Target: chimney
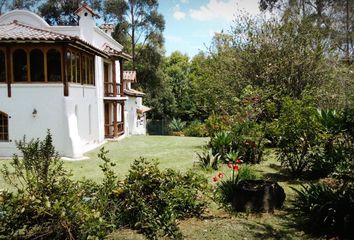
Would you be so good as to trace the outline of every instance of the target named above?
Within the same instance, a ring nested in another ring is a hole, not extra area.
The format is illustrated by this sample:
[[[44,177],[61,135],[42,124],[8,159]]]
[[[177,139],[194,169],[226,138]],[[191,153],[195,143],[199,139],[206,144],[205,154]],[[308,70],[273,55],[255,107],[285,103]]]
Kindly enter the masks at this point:
[[[111,36],[114,31],[114,27],[113,24],[103,23],[105,24],[103,24],[100,26],[99,27],[100,29],[110,36]]]
[[[90,43],[94,42],[93,41],[93,34],[92,34],[94,26],[96,25],[95,21],[95,17],[99,18],[99,15],[94,12],[85,2],[80,8],[75,11],[75,14],[79,16],[79,17],[80,37]]]

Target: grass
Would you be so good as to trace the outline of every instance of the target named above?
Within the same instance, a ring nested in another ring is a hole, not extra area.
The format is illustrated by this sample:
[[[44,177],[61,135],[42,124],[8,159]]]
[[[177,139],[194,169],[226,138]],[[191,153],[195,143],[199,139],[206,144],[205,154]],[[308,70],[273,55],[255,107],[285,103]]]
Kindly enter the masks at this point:
[[[278,210],[273,214],[243,214],[231,215],[219,209],[215,203],[211,203],[207,211],[200,219],[194,218],[180,221],[179,225],[185,239],[204,239],[208,240],[217,239],[229,240],[234,239],[311,239],[311,237],[293,227],[292,222],[288,210],[289,204],[295,193],[290,188],[290,186],[299,186],[300,182],[288,179],[287,176],[280,171],[280,165],[276,160],[273,152],[269,151],[266,155],[266,160],[254,167],[258,174],[263,178],[277,181],[284,189],[287,196],[283,210]],[[158,159],[162,168],[174,168],[182,171],[191,168],[196,158],[196,152],[201,151],[201,147],[206,144],[208,138],[173,137],[175,136],[131,136],[119,142],[110,142],[104,145],[105,149],[110,151],[108,156],[117,164],[115,168],[117,175],[121,178],[127,174],[131,163],[136,159],[140,157],[144,157],[150,159]],[[87,178],[99,181],[103,178],[99,166],[101,163],[97,156],[99,149],[86,153],[90,160],[71,162],[65,162],[65,168],[71,170],[75,179]],[[143,236],[129,229],[124,229],[113,232],[107,239],[123,240],[145,239]],[[215,174],[215,171],[203,172],[208,177],[211,183],[211,176]],[[222,166],[219,170],[227,174],[229,170],[226,166]],[[0,176],[1,189],[7,187]],[[2,161],[6,164],[10,161]]]
[[[196,156],[196,152],[201,150],[201,146],[206,144],[208,138],[181,137],[169,136],[130,136],[118,142],[109,142],[103,146],[109,151],[108,158],[109,156],[116,165],[115,170],[118,177],[122,178],[127,174],[131,164],[134,160],[143,157],[149,159],[158,159],[161,168],[171,168],[179,170],[184,170],[189,168],[197,158]],[[96,149],[85,154],[90,159],[79,161],[68,161],[64,162],[65,168],[71,171],[73,175],[73,178],[78,180],[84,178],[100,181],[103,176],[99,166],[102,162],[97,156],[99,149]],[[11,189],[11,186],[7,185],[0,175],[0,189]],[[0,160],[0,167],[2,164],[9,165],[10,160]]]

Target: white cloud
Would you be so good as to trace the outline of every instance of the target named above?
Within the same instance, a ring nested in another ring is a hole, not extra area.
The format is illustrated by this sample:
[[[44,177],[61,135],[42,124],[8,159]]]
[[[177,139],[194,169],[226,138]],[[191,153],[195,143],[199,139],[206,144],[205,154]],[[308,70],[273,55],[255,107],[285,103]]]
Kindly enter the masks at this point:
[[[188,3],[188,0],[180,0],[181,3]]]
[[[201,21],[207,21],[219,19],[226,20],[230,22],[235,18],[235,14],[241,11],[245,11],[253,15],[259,14],[258,1],[256,0],[210,0],[206,5],[202,5],[199,9],[190,9],[189,14],[193,19]]]
[[[179,5],[177,4],[174,9],[173,16],[176,20],[181,20],[185,18],[186,17],[186,13],[181,11]]]

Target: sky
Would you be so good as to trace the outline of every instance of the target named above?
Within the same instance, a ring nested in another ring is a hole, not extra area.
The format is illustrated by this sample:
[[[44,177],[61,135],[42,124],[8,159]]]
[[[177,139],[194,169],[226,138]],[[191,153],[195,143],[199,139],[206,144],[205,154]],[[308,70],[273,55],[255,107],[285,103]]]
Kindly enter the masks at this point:
[[[258,2],[260,0],[159,0],[159,12],[164,16],[166,24],[164,34],[165,40],[166,56],[170,55],[172,52],[177,50],[192,57],[201,50],[204,51],[209,47],[215,32],[228,31],[233,23],[236,14],[243,14],[243,12],[247,12],[252,15],[255,15],[259,13]]]

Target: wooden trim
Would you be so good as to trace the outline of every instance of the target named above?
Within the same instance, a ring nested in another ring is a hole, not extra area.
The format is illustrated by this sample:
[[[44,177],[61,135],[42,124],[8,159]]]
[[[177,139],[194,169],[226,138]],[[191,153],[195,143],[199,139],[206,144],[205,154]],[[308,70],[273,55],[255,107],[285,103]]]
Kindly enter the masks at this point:
[[[112,74],[113,90],[113,95],[116,96],[117,96],[117,89],[116,84],[117,86],[116,82],[117,84],[116,77],[116,64],[114,59],[112,59]]]
[[[69,87],[68,80],[67,63],[67,47],[65,46],[63,46],[62,49],[63,54],[62,55],[63,60],[61,61],[63,61],[63,65],[65,66],[62,71],[64,71],[64,77],[63,75],[64,82],[63,80],[64,90],[63,88],[64,95],[65,97],[69,96]]]
[[[119,60],[120,66],[120,83],[121,81],[120,92],[121,96],[124,96],[124,91],[123,76],[124,66],[123,66],[124,64],[123,59],[121,59]]]
[[[6,60],[6,72],[7,84],[8,96],[10,99],[12,95],[11,90],[11,82],[12,76],[11,65],[12,59],[9,57],[11,56],[10,51],[10,47],[8,46],[7,45],[5,54]]]
[[[47,63],[47,55],[48,49],[44,48],[46,49],[42,49],[44,50],[42,51],[44,55],[43,58],[44,56],[44,82],[47,83],[48,83],[49,80],[48,79]]]
[[[117,104],[115,101],[113,104],[113,112],[114,116],[113,116],[114,132],[114,137],[117,137],[118,136],[118,132],[117,119]]]

